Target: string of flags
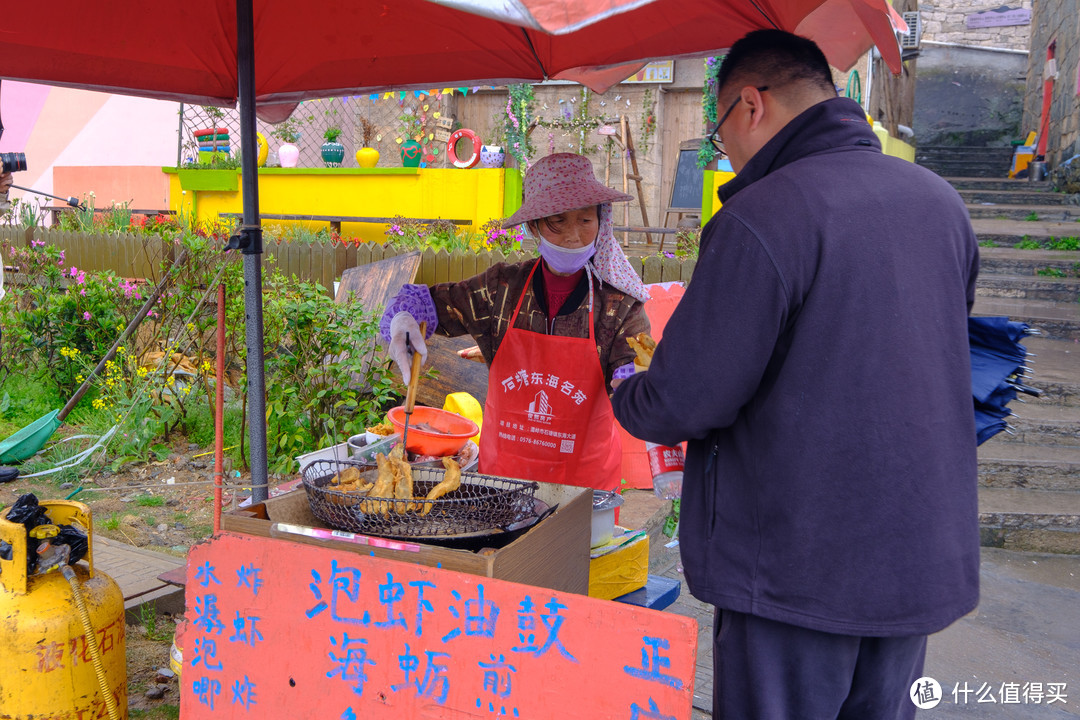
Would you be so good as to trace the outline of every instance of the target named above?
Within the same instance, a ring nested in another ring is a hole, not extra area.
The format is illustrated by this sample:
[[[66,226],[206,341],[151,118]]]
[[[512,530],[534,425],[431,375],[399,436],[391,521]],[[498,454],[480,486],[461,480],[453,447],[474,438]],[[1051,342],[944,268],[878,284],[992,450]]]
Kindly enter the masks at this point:
[[[493,89],[493,86],[476,86],[472,87],[464,87],[433,89],[426,91],[419,90],[409,91],[388,91],[380,93],[372,93],[368,95],[372,102],[389,99],[393,99],[401,103],[411,94],[417,99],[423,99],[430,96],[447,95],[452,95],[456,92],[465,95],[478,92],[482,89]],[[343,98],[347,101],[363,99],[364,95],[353,95]],[[318,103],[324,99],[301,101],[301,105],[308,103]]]

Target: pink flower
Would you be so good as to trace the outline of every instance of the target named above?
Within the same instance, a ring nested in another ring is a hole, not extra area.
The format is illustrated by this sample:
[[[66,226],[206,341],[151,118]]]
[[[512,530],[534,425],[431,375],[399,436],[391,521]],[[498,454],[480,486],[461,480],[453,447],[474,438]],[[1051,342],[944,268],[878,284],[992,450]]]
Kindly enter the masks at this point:
[[[80,294],[81,296],[85,296],[86,294],[86,289],[84,288],[80,290]]]
[[[84,311],[83,316],[84,320],[90,320],[92,316],[90,312],[88,311]]]

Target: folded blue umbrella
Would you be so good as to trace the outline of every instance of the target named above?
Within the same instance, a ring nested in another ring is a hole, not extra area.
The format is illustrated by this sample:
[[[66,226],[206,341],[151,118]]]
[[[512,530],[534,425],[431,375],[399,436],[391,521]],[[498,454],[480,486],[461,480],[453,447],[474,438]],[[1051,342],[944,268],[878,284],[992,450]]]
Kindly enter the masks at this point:
[[[1001,431],[1009,429],[1005,418],[1012,414],[1007,405],[1017,397],[1018,392],[1037,396],[1041,393],[1025,383],[1027,350],[1019,340],[1029,334],[1037,334],[1027,324],[1010,320],[1006,317],[969,317],[968,321],[972,376],[971,380],[976,424],[977,443],[981,444]]]

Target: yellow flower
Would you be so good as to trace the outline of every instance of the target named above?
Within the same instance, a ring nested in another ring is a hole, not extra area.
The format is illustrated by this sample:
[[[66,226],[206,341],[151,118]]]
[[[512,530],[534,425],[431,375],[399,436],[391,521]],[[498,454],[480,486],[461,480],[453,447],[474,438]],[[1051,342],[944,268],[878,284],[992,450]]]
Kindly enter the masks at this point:
[[[214,367],[212,363],[208,360],[204,360],[202,367],[203,372],[208,374],[214,371]]]
[[[184,388],[183,393],[186,397],[191,391],[191,388],[192,387],[188,386]]]
[[[195,331],[195,326],[192,322],[187,324],[187,329],[192,332]]]
[[[76,376],[75,381],[77,383],[82,383],[85,379],[83,375],[80,374]]]
[[[172,386],[175,382],[175,376],[171,375],[170,375],[167,380],[167,384],[168,386]]]
[[[117,353],[123,356],[126,352],[126,348],[123,346],[121,346],[117,348]]]
[[[145,378],[149,372],[148,368],[140,366],[137,370],[137,374],[139,378]]]
[[[100,398],[95,398],[92,404],[93,408],[99,410],[105,408],[106,404],[105,400],[99,397]]]

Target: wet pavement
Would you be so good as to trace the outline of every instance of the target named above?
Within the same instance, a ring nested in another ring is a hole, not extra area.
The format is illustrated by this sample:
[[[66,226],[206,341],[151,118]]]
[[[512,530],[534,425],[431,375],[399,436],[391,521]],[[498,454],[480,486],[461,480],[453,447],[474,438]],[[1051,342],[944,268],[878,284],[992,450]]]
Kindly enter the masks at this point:
[[[929,639],[924,674],[938,681],[943,699],[935,708],[918,711],[917,718],[929,720],[1074,720],[1080,717],[1080,556],[1016,552],[982,547],[980,604],[977,610]],[[697,668],[694,697],[694,720],[711,718],[712,676],[712,607],[692,597],[683,579],[680,598],[666,610],[695,618],[699,624]],[[666,550],[653,560],[652,574],[681,579],[675,550]]]

